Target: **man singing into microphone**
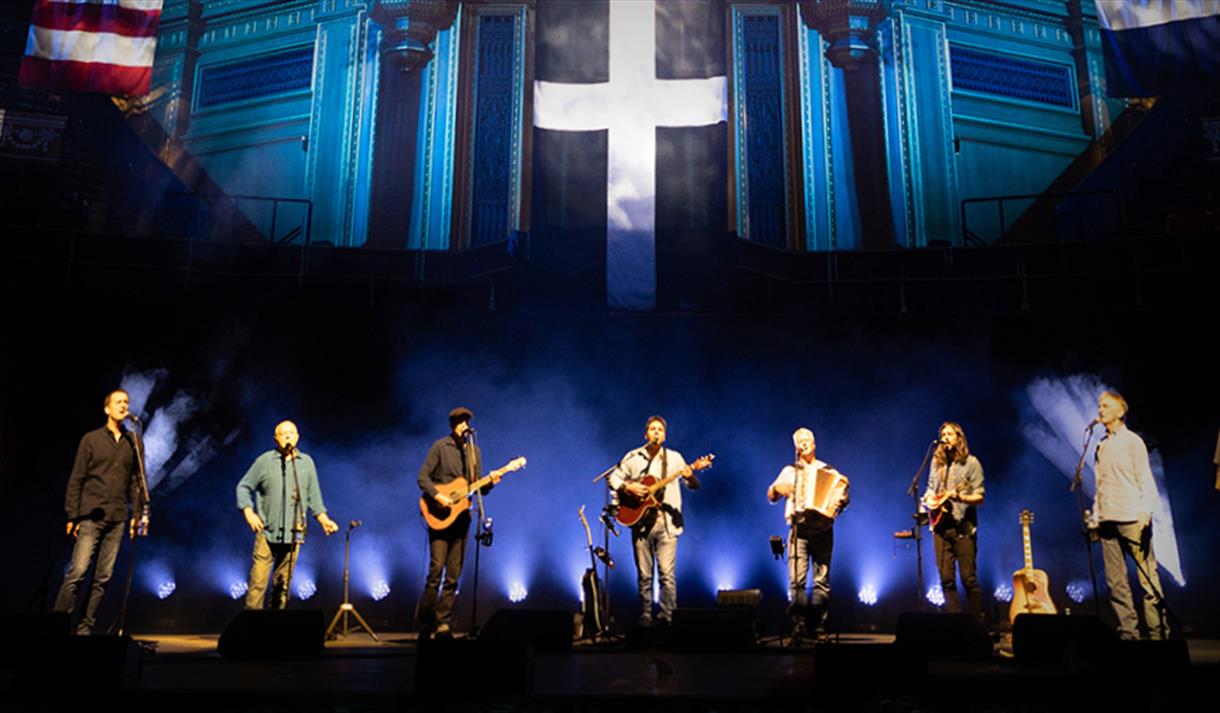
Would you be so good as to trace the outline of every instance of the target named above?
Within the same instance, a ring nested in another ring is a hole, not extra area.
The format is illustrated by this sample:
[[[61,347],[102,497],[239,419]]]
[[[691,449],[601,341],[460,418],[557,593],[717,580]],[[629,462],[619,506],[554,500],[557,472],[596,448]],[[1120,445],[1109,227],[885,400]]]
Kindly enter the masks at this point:
[[[811,605],[814,617],[813,636],[818,639],[824,636],[830,596],[829,570],[834,540],[834,519],[813,509],[817,473],[822,470],[838,473],[827,464],[815,458],[816,441],[813,432],[807,428],[799,428],[792,434],[797,456],[793,464],[785,466],[768,489],[767,496],[772,503],[786,497],[785,518],[790,527],[788,554],[790,611],[793,627],[791,639],[798,642],[806,632],[805,610]],[[833,505],[836,516],[847,506],[849,498],[846,486]],[[810,563],[814,571],[812,600],[808,600],[807,583]]]
[[[1150,639],[1164,639],[1168,635],[1163,613],[1163,595],[1152,545],[1152,515],[1158,496],[1145,443],[1142,438],[1127,428],[1125,422],[1128,406],[1124,398],[1116,392],[1106,391],[1100,395],[1098,403],[1098,421],[1108,430],[1096,449],[1095,464],[1096,484],[1091,523],[1097,526],[1102,545],[1104,570],[1111,603],[1118,620],[1119,636],[1124,639],[1139,639],[1137,616],[1128,579],[1126,558],[1130,557],[1136,566],[1138,579],[1143,595],[1143,612]]]
[[[609,488],[639,499],[648,496],[648,489],[641,481],[651,475],[658,481],[673,473],[685,470],[683,477],[673,480],[657,494],[661,507],[652,509],[631,528],[641,610],[640,626],[651,626],[653,617],[653,587],[654,567],[660,581],[659,624],[669,625],[677,603],[675,574],[678,538],[682,533],[684,524],[679,480],[692,490],[699,488],[699,482],[679,452],[663,447],[666,438],[667,422],[660,416],[652,416],[646,422],[646,444],[625,454],[608,479]]]
[[[967,439],[961,426],[953,422],[945,422],[940,429],[940,437],[935,452],[923,501],[933,520],[934,548],[947,612],[961,612],[956,582],[959,573],[965,593],[969,613],[983,622],[982,597],[976,573],[977,535],[978,528],[977,507],[983,503],[985,493],[981,463],[969,450]]]
[[[471,522],[470,511],[465,509],[444,529],[428,529],[429,565],[424,591],[419,607],[419,627],[421,635],[425,637],[433,633],[440,637],[451,637],[451,622],[456,593],[463,565],[466,543]],[[474,413],[465,407],[456,407],[448,414],[450,433],[432,444],[418,474],[418,484],[423,495],[447,509],[457,503],[438,490],[437,486],[465,478],[469,484],[482,477],[482,452],[471,437],[473,430],[469,425]],[[501,479],[493,473],[492,482],[480,491],[485,495]]]
[[[125,527],[130,518],[129,505],[135,502],[139,487],[138,466],[135,447],[143,448],[134,431],[124,432],[120,425],[129,417],[129,394],[118,388],[105,396],[103,410],[107,418],[105,425],[84,435],[81,439],[68,483],[65,504],[67,518],[66,533],[75,537],[71,561],[53,607],[57,611],[73,613],[78,606],[78,590],[95,558],[96,565],[85,608],[75,630],[78,635],[91,635],[97,611],[107,583],[111,578]],[[129,528],[134,528],[135,522],[132,517]]]
[[[246,609],[263,609],[269,577],[272,578],[272,596],[266,608],[285,609],[289,598],[289,586],[306,528],[306,507],[312,512],[327,536],[337,531],[338,526],[326,513],[314,463],[311,457],[296,448],[299,438],[298,430],[293,422],[285,420],[277,425],[274,432],[276,448],[265,452],[257,458],[236,487],[237,505],[255,536],[252,560],[245,602]]]

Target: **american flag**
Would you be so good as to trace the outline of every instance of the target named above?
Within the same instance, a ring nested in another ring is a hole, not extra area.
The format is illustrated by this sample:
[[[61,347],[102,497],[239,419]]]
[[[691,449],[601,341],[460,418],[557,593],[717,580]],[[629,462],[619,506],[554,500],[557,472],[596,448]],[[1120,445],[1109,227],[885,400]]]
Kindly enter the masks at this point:
[[[141,96],[149,92],[158,25],[164,0],[37,0],[34,6],[27,44],[20,71],[20,83],[25,86],[71,91],[96,92],[118,95]]]

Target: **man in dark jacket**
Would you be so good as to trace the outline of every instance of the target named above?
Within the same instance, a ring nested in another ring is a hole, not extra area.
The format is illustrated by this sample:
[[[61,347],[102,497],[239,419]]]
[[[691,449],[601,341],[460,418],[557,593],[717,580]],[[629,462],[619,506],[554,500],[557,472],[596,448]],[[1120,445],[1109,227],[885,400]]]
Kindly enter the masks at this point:
[[[54,610],[72,613],[77,609],[79,589],[96,558],[96,565],[86,605],[76,628],[76,634],[91,635],[97,611],[107,583],[111,579],[126,524],[132,516],[128,506],[135,501],[139,484],[136,448],[143,448],[135,433],[120,428],[129,415],[129,394],[121,389],[108,393],[104,401],[105,425],[84,435],[80,442],[65,496],[66,533],[76,538],[70,564],[54,604]]]

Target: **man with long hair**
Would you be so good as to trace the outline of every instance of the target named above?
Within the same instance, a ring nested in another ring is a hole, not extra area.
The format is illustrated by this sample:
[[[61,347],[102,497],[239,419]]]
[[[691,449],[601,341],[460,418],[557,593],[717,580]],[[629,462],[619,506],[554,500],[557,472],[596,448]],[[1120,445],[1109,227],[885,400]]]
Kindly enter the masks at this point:
[[[1167,634],[1163,609],[1162,589],[1157,572],[1157,564],[1152,545],[1152,515],[1158,496],[1145,443],[1141,437],[1128,429],[1125,423],[1128,407],[1124,398],[1116,392],[1106,391],[1099,396],[1098,419],[1108,432],[1099,443],[1095,458],[1096,487],[1091,517],[1101,538],[1105,576],[1110,595],[1110,601],[1117,617],[1120,637],[1124,639],[1139,639],[1138,620],[1128,579],[1127,556],[1135,563],[1139,582],[1143,593],[1143,612],[1150,639],[1165,639]]]
[[[970,453],[967,439],[961,426],[954,422],[944,422],[940,429],[940,437],[935,451],[923,502],[935,522],[932,528],[937,565],[947,612],[961,612],[961,606],[956,583],[959,574],[964,588],[969,613],[983,621],[982,598],[976,571],[977,537],[978,526],[977,507],[984,502],[983,469],[978,459]]]

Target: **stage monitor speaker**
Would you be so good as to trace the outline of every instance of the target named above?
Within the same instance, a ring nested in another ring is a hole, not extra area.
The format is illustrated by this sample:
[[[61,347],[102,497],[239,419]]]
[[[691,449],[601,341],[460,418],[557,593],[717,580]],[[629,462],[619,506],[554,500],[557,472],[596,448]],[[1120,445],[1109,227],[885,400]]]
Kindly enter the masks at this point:
[[[1017,616],[1013,625],[1013,651],[1015,659],[1020,663],[1026,665],[1076,668],[1082,666],[1100,666],[1106,664],[1114,654],[1114,649],[1118,642],[1118,636],[1096,616],[1022,614]]]
[[[897,647],[904,658],[929,660],[950,659],[979,660],[989,657],[994,649],[988,631],[974,616],[962,613],[929,613],[907,612],[899,615],[897,624],[896,641]]]
[[[746,608],[730,607],[714,609],[680,608],[673,612],[670,640],[674,649],[710,651],[739,651],[751,649],[755,643],[755,612]]]
[[[232,621],[220,636],[218,650],[223,657],[239,659],[280,658],[286,659],[315,657],[321,654],[324,646],[324,613],[320,610],[243,610]]]
[[[561,609],[528,609],[504,608],[496,611],[482,628],[478,639],[493,646],[511,645],[520,642],[529,644],[535,652],[556,652],[569,650],[575,636],[574,613]]]

